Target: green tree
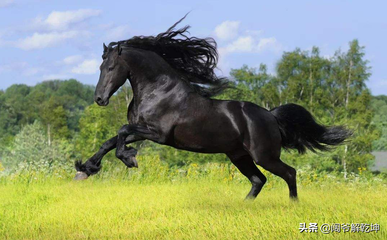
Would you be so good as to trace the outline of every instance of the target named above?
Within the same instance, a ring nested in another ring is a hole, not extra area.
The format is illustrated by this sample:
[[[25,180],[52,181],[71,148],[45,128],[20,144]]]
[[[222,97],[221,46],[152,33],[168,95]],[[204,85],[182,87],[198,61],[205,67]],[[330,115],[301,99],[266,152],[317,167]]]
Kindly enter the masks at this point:
[[[57,98],[52,96],[48,101],[43,104],[40,110],[40,116],[42,123],[46,126],[48,138],[48,144],[51,145],[52,138],[69,138],[70,134],[67,124],[67,115],[61,103]]]
[[[367,60],[364,60],[364,47],[360,47],[358,40],[354,40],[349,43],[349,49],[346,53],[336,52],[333,64],[333,76],[336,80],[335,98],[337,99],[334,103],[334,108],[345,120],[344,122],[355,130],[351,143],[345,145],[344,154],[342,157],[343,170],[345,175],[348,171],[355,171],[359,167],[363,168],[368,166],[368,163],[374,159],[370,153],[372,150],[372,142],[378,138],[378,133],[371,124],[373,113],[371,106],[371,95],[366,86],[366,82],[370,75],[370,68]]]
[[[373,97],[371,101],[372,107],[372,108],[375,113],[372,123],[378,130],[380,134],[381,135],[379,139],[373,142],[373,149],[376,150],[387,150],[387,96],[383,95]]]
[[[94,87],[82,84],[73,79],[65,81],[54,80],[40,83],[33,87],[31,87],[21,84],[14,84],[4,91],[0,91],[0,156],[3,149],[11,143],[14,136],[21,130],[24,125],[33,123],[36,119],[46,124],[46,129],[48,131],[47,124],[50,124],[50,132],[54,133],[53,137],[69,137],[69,133],[74,133],[79,132],[79,119],[85,108],[93,102],[93,97]],[[52,122],[55,128],[52,129]]]
[[[7,171],[21,171],[26,170],[31,171],[46,171],[51,172],[58,168],[61,169],[68,169],[72,168],[72,162],[69,162],[72,153],[71,152],[68,143],[63,144],[59,141],[54,141],[51,146],[48,145],[47,136],[41,124],[37,121],[30,125],[26,125],[16,136],[10,147],[6,149],[1,160]]]

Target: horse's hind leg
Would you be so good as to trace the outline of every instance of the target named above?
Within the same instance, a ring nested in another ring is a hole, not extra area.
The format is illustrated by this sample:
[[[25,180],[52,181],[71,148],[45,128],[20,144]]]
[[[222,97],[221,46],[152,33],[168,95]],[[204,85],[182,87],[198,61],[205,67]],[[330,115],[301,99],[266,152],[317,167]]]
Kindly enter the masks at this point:
[[[291,198],[297,198],[296,175],[296,170],[284,163],[280,160],[281,150],[281,144],[282,140],[277,121],[271,113],[267,111],[250,104],[245,104],[243,109],[247,130],[244,134],[243,144],[244,148],[254,160],[255,163],[274,174],[282,178],[287,182],[289,189],[289,194]]]
[[[281,150],[281,136],[279,131],[278,124],[273,115],[264,111],[263,112],[251,111],[247,112],[249,119],[245,120],[248,124],[248,131],[245,135],[243,143],[245,149],[250,155],[254,159],[255,163],[272,173],[282,178],[287,182],[289,188],[290,198],[297,199],[296,174],[296,170],[284,163],[280,160]]]
[[[227,154],[231,161],[239,170],[239,171],[249,179],[252,185],[252,187],[250,191],[246,197],[246,199],[255,199],[259,193],[266,182],[266,178],[254,163],[254,162],[250,155],[246,152],[244,152],[243,155]]]
[[[283,162],[278,158],[271,158],[263,157],[259,158],[258,156],[258,164],[268,171],[282,178],[287,182],[289,190],[289,194],[291,199],[297,199],[297,195],[296,176],[296,170]]]

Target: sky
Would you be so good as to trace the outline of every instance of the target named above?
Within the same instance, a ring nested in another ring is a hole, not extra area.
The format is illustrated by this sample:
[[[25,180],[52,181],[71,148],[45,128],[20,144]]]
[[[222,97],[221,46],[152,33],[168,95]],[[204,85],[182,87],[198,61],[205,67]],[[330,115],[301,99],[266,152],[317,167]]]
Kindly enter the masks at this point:
[[[289,1],[261,1],[227,0],[213,1],[209,0],[203,1],[170,1],[166,0],[130,1],[69,0],[65,1],[33,0],[0,0],[0,89],[5,89],[13,84],[21,84],[34,85],[45,80],[75,78],[83,83],[96,85],[99,78],[99,66],[102,61],[102,44],[126,39],[140,35],[155,35],[166,30],[189,11],[191,12],[180,26],[191,25],[190,36],[203,37],[213,37],[217,42],[220,55],[218,75],[228,76],[230,69],[236,69],[246,64],[250,67],[258,67],[262,63],[267,64],[270,73],[275,73],[275,66],[284,51],[291,51],[298,47],[304,50],[309,50],[314,46],[319,47],[321,55],[328,58],[338,50],[346,51],[351,40],[358,39],[361,46],[365,46],[365,57],[369,62],[372,74],[367,84],[373,95],[387,94],[387,18],[384,13],[387,8],[387,1],[326,0],[322,1],[301,0]]]

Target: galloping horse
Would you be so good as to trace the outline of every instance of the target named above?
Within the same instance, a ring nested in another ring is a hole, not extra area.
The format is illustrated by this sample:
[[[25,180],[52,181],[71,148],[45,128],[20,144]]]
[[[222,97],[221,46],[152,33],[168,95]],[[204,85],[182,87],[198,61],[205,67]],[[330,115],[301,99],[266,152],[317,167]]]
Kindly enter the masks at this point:
[[[95,102],[102,107],[108,105],[110,97],[129,79],[134,95],[128,109],[128,124],[119,129],[118,134],[104,143],[96,154],[84,163],[80,161],[75,164],[77,171],[75,179],[85,179],[89,176],[97,173],[101,168],[101,162],[104,155],[116,147],[116,156],[128,167],[139,167],[136,159],[137,149],[125,146],[136,141],[147,140],[189,151],[204,153],[225,153],[236,167],[250,180],[252,187],[246,198],[254,199],[259,194],[267,179],[258,168],[256,164],[287,181],[291,198],[297,198],[296,170],[280,160],[281,147],[297,149],[302,154],[308,149],[328,150],[329,145],[338,145],[352,134],[342,126],[330,127],[319,125],[307,110],[297,104],[285,104],[269,111],[250,102],[216,100],[210,98],[229,86],[227,80],[216,76],[214,72],[218,58],[215,40],[209,38],[203,39],[186,36],[189,25],[175,31],[176,25],[182,21],[185,16],[166,31],[155,36],[137,36],[125,41],[113,42],[103,48],[100,78],[95,91]]]

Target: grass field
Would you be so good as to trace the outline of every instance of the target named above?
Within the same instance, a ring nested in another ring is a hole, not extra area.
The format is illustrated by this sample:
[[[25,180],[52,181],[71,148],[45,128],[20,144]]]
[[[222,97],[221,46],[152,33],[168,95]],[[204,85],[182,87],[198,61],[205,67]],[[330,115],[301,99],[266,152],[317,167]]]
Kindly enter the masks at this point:
[[[305,239],[387,239],[387,193],[385,185],[353,184],[344,183],[330,184],[315,183],[306,185],[299,183],[299,202],[293,202],[288,199],[288,191],[283,181],[264,189],[254,202],[242,200],[250,188],[249,182],[208,181],[204,179],[193,181],[180,182],[150,183],[144,184],[136,182],[91,178],[82,182],[74,182],[69,180],[47,179],[40,182],[0,181],[0,239]],[[319,226],[325,223],[378,223],[381,231],[368,233],[354,232],[322,234],[318,228],[318,233],[300,233],[300,223],[318,223]]]

